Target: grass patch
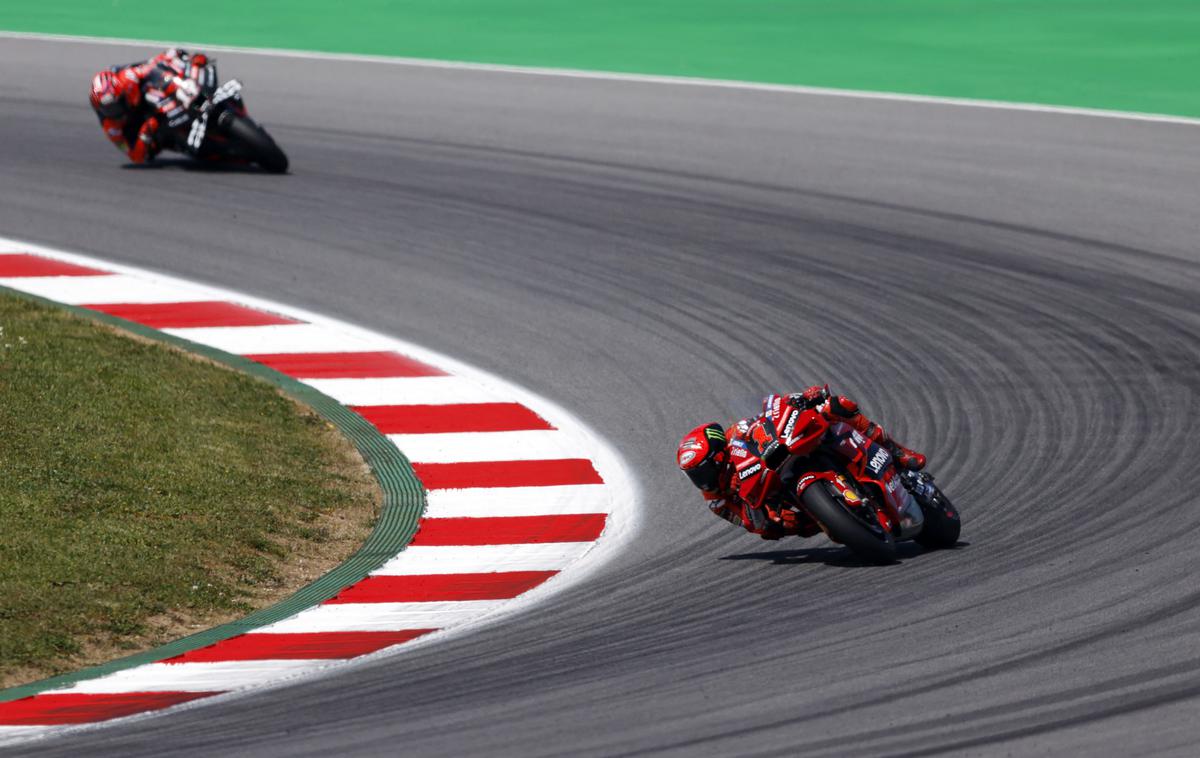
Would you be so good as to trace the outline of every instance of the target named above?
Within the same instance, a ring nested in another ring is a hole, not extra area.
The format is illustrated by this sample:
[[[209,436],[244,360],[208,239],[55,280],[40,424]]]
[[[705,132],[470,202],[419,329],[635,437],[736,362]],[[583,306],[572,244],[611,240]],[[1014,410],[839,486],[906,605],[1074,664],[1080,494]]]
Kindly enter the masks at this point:
[[[198,43],[269,47],[718,78],[1145,111],[1200,117],[1200,43],[1200,3],[1195,0],[694,0],[358,0],[331,3],[326,0],[209,0],[202,15],[185,3],[162,4],[151,13],[134,0],[53,0],[0,3],[0,29],[158,40],[186,39]]]
[[[363,542],[377,513],[377,486],[351,444],[322,419],[260,381],[161,344],[146,341],[49,307],[0,293],[0,686],[14,685],[133,652],[238,616],[286,596],[340,562]]]

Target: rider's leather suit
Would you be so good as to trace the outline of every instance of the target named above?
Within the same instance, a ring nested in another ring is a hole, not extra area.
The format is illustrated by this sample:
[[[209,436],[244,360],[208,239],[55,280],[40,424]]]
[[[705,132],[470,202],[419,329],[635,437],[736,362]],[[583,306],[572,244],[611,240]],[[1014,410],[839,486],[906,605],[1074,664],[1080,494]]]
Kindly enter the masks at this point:
[[[187,107],[198,92],[196,81],[201,72],[211,61],[202,53],[190,54],[186,51],[172,48],[146,61],[110,68],[122,87],[120,94],[125,106],[123,115],[115,117],[106,117],[97,111],[101,126],[107,138],[134,163],[143,163],[156,155],[159,149],[156,135],[162,126],[174,126],[168,122],[175,118],[185,119]]]

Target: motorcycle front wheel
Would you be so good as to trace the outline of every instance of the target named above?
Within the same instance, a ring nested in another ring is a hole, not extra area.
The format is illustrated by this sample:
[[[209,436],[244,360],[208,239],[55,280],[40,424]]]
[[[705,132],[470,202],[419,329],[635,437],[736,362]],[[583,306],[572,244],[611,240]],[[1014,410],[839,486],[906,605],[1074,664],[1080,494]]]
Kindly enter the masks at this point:
[[[289,165],[288,158],[264,129],[247,118],[233,116],[225,126],[226,133],[230,140],[235,143],[248,158],[265,170],[274,173],[286,173]]]
[[[810,515],[822,525],[828,536],[844,545],[862,560],[880,565],[894,562],[896,557],[896,547],[893,536],[879,524],[872,506],[866,501],[853,512],[837,498],[832,495],[822,483],[815,483],[805,490],[802,496],[803,505]]]
[[[921,531],[913,540],[927,549],[940,549],[953,547],[957,544],[961,531],[961,521],[957,508],[938,490],[930,503],[918,501],[924,514],[924,523]]]

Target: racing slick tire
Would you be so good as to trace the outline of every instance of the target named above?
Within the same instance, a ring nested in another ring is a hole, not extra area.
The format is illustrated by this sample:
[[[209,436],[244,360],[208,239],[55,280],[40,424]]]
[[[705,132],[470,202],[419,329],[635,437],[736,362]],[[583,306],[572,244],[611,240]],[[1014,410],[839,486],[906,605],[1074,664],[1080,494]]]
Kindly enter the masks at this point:
[[[938,490],[931,503],[919,502],[924,515],[924,523],[921,531],[913,540],[926,549],[940,549],[953,547],[957,544],[961,531],[961,522],[958,509]]]
[[[230,119],[226,127],[226,132],[229,138],[240,146],[251,160],[265,170],[272,173],[286,173],[289,165],[288,158],[264,129],[249,119],[236,116]]]
[[[822,525],[830,538],[846,546],[859,558],[867,562],[881,565],[896,562],[896,546],[892,534],[876,523],[873,528],[862,519],[852,513],[821,484],[815,484],[806,489],[801,496],[804,506],[808,513]],[[871,512],[872,521],[875,515]]]

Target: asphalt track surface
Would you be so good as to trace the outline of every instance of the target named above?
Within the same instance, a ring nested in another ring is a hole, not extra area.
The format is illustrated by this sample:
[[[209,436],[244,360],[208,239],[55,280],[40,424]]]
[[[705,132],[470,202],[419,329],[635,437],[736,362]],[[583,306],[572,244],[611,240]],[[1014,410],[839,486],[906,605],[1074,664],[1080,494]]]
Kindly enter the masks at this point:
[[[89,70],[149,52],[103,46],[0,41],[0,231],[239,289],[391,332],[482,366],[569,407],[622,449],[643,490],[644,524],[627,550],[591,578],[528,613],[466,635],[293,687],[18,749],[32,755],[349,755],[918,754],[1194,754],[1200,744],[1200,513],[1193,487],[1200,446],[1194,427],[1200,404],[1200,131],[1191,126],[762,92],[221,55],[221,75],[243,78],[248,105],[289,151],[295,173],[283,176],[122,166],[84,103]],[[749,413],[760,394],[826,379],[931,457],[933,470],[964,512],[964,547],[936,554],[912,550],[894,567],[859,567],[826,542],[764,543],[711,517],[673,466],[674,443],[695,422]]]

